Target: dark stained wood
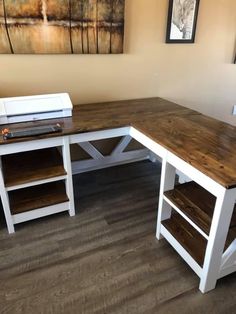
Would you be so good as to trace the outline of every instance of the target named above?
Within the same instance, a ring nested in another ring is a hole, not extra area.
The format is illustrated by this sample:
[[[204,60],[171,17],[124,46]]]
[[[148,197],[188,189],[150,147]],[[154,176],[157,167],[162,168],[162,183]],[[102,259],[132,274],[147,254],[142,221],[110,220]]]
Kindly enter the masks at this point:
[[[63,181],[54,182],[35,186],[28,188],[21,189],[9,192],[9,198],[11,210],[12,214],[16,214],[32,210],[38,208],[40,208],[65,202],[69,200],[66,194],[65,189],[65,185]]]
[[[165,196],[169,199],[188,217],[199,227],[207,234],[209,235],[214,209],[216,198],[210,193],[196,183],[194,181],[178,185],[172,190],[165,192]],[[231,227],[236,226],[236,205],[234,212],[231,222]]]
[[[171,218],[166,220],[162,222],[162,224],[174,237],[185,249],[202,268],[204,260],[204,259],[207,242],[205,238],[195,229],[180,215],[176,212],[174,212],[171,217]]]
[[[115,128],[132,125],[152,139],[166,148],[226,188],[232,188],[236,186],[236,160],[235,156],[236,146],[236,128],[228,124],[216,120],[189,109],[160,98],[151,98],[147,99],[128,100],[103,103],[74,106],[73,113],[73,117],[69,118],[49,120],[11,125],[10,128],[17,128],[37,126],[52,123],[60,123],[63,128],[62,135],[66,135]],[[54,137],[59,134],[51,134],[37,137],[17,139],[6,141],[0,138],[0,145],[27,140]]]
[[[50,149],[45,149],[26,152],[8,155],[2,157],[2,163],[5,183],[6,187],[10,187],[16,185],[22,184],[44,179],[65,175],[66,171],[64,170],[62,157],[57,148],[48,148]]]
[[[80,214],[70,219],[67,213],[46,217],[16,226],[17,232],[9,237],[6,229],[4,216],[0,217],[0,313],[19,313],[94,314],[145,314],[189,313],[193,314],[206,313],[234,313],[235,305],[236,273],[219,280],[216,289],[204,295],[198,290],[199,279],[165,239],[157,241],[155,237],[156,219],[156,208],[160,177],[160,166],[146,161],[82,174],[74,176],[75,195],[77,210]]]
[[[234,153],[236,146],[236,127],[230,125],[202,115],[191,115],[185,116],[174,116],[164,119],[156,121],[150,121],[147,123],[136,123],[135,127],[165,147],[170,151],[196,168],[226,188],[231,188],[236,187],[236,159]]]
[[[207,241],[197,230],[193,227],[180,215],[174,211],[172,214],[171,218],[166,220],[162,222],[162,224],[186,250],[201,267],[203,266]],[[227,238],[225,245],[225,251],[232,242],[236,237],[236,227],[234,227],[229,230]]]

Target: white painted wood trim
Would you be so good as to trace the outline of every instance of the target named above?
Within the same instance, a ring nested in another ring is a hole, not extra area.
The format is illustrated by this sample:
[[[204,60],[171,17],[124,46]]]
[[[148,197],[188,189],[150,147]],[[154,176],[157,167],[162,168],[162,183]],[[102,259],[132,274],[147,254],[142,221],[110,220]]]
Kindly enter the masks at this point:
[[[65,182],[66,186],[66,192],[69,199],[69,212],[70,216],[75,216],[74,193],[73,190],[72,167],[71,164],[70,145],[70,140],[68,136],[64,136],[63,141],[62,151],[64,167],[67,173],[67,177]]]
[[[0,168],[0,192],[2,204],[7,226],[8,230],[8,231],[10,234],[15,232],[14,226],[10,209],[9,199],[7,191],[5,189],[3,175],[2,168]]]
[[[86,152],[94,159],[99,160],[97,159],[102,159],[104,157],[101,153],[101,152],[98,151],[96,147],[95,147],[89,142],[79,142],[81,143],[76,143]]]
[[[177,176],[178,174],[179,179],[180,180],[178,180],[180,184],[181,184],[192,181],[192,179],[191,179],[187,176],[182,173],[181,171],[177,170],[176,171]]]
[[[232,267],[230,266],[236,265],[236,238],[230,245],[224,253],[223,253],[221,266],[221,270],[225,268]]]
[[[189,177],[194,181],[204,188],[217,197],[218,195],[223,193],[225,189],[225,188],[215,181],[192,166],[172,153],[168,151],[167,157],[167,161],[175,167],[185,175]]]
[[[167,150],[162,146],[157,143],[142,133],[133,127],[130,127],[129,133],[131,137],[142,144],[158,156],[162,158],[165,157]]]
[[[162,162],[162,158],[157,155],[151,151],[149,149],[149,157],[150,161],[155,163],[156,162],[162,163],[160,162]]]
[[[175,182],[175,168],[171,165],[167,163],[166,158],[164,158],[162,164],[161,176],[160,189],[159,196],[158,213],[157,220],[156,235],[157,239],[161,239],[161,222],[166,219],[170,218],[172,210],[171,206],[168,203],[164,202],[164,193],[165,191],[173,189]]]
[[[172,235],[162,224],[161,227],[161,233],[164,237],[178,253],[186,262],[193,270],[200,278],[202,275],[202,269],[199,265],[191,256],[181,245]]]
[[[14,224],[16,224],[39,218],[42,217],[54,214],[65,211],[68,211],[69,207],[69,202],[65,202],[63,203],[57,204],[50,206],[32,210],[30,211],[18,214],[12,215],[12,217]]]
[[[164,201],[165,201],[176,211],[190,224],[191,224],[207,241],[209,237],[208,236],[204,231],[200,228],[187,216],[170,200],[164,195],[163,196]]]
[[[226,268],[221,269],[221,270],[217,278],[218,279],[222,278],[236,271],[236,266],[235,264],[231,266]]]
[[[121,139],[119,143],[114,149],[111,154],[113,156],[119,154],[121,154],[124,150],[129,144],[131,142],[132,138],[130,135],[127,135],[125,136]]]
[[[54,147],[63,145],[63,138],[61,135],[60,137],[56,137],[45,139],[36,140],[21,142],[3,145],[0,145],[0,155],[6,155],[10,154],[15,153],[30,151],[41,149]]]
[[[121,128],[111,129],[99,131],[89,132],[77,134],[74,134],[70,135],[70,144],[76,144],[80,142],[87,142],[105,139],[118,137],[128,135],[129,133],[130,127],[123,127]]]
[[[228,190],[224,189],[224,192],[218,194],[213,215],[209,237],[205,255],[202,277],[201,277],[199,289],[204,293],[211,290],[215,288],[216,282],[219,276],[221,267],[222,257],[226,239],[228,232],[233,211],[234,207],[235,199],[235,189]]]
[[[77,161],[73,161],[72,164],[72,171],[73,175],[85,172],[96,170],[119,165],[143,160],[148,159],[148,151],[147,149],[143,149],[141,150],[131,151],[123,153],[113,156],[105,156],[101,159],[97,160],[92,159]]]

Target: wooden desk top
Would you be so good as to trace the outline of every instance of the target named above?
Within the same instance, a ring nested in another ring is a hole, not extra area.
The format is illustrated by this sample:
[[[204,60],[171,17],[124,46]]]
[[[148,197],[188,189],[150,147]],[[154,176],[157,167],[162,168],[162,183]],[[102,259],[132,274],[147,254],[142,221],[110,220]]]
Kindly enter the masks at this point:
[[[73,116],[69,118],[48,120],[15,124],[10,126],[12,128],[21,128],[58,123],[62,124],[63,132],[59,135],[66,135],[130,126],[134,127],[190,164],[220,184],[227,188],[231,188],[236,187],[236,127],[230,125],[226,123],[211,118],[189,109],[159,98],[151,98],[147,99],[143,99],[111,102],[74,106],[73,112]],[[18,139],[4,141],[1,137],[0,139],[0,145],[31,140],[58,136],[58,133],[48,135]]]

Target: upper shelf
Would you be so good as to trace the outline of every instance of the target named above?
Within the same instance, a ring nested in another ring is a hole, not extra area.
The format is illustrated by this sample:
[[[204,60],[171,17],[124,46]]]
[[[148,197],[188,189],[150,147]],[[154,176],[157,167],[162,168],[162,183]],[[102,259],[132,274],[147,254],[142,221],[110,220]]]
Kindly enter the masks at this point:
[[[165,192],[164,195],[182,212],[191,220],[201,229],[208,235],[209,235],[216,199],[213,195],[193,181],[179,185],[178,185],[172,190]],[[236,226],[236,206],[234,212],[231,222],[231,228]]]
[[[51,148],[47,149],[44,149],[26,152],[2,156],[2,164],[5,184],[7,189],[9,188],[24,184],[47,179],[66,175],[66,172],[63,166],[63,162],[62,157],[57,148]]]

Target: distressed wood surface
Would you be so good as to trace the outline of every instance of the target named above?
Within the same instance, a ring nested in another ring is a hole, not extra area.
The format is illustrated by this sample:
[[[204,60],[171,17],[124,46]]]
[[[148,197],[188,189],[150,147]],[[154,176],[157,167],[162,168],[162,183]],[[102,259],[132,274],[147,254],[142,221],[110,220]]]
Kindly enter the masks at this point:
[[[155,240],[156,210],[160,177],[160,167],[150,162],[141,162],[92,172],[74,177],[75,196],[77,208],[80,214],[70,218],[64,213],[25,223],[16,226],[17,233],[9,236],[6,231],[4,218],[0,218],[0,312],[5,314],[22,313],[26,314],[39,313],[102,314],[106,313],[119,314],[133,314],[176,313],[176,309],[182,314],[217,313],[234,313],[235,303],[236,273],[218,281],[217,289],[203,296],[198,289],[198,278],[182,259],[164,239],[160,241]]]
[[[236,160],[235,156],[236,146],[236,127],[201,114],[197,112],[176,104],[160,98],[130,100],[102,103],[82,105],[74,106],[72,118],[48,120],[36,122],[21,123],[16,125],[9,125],[11,129],[18,128],[45,125],[58,122],[62,125],[63,129],[62,135],[66,135],[121,127],[126,126],[133,126],[196,168],[227,188],[231,188],[236,186]],[[28,140],[58,136],[58,134],[53,134],[36,137],[16,139],[5,141],[1,138],[0,145]]]

